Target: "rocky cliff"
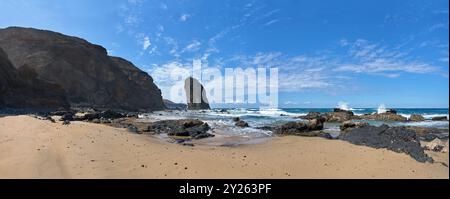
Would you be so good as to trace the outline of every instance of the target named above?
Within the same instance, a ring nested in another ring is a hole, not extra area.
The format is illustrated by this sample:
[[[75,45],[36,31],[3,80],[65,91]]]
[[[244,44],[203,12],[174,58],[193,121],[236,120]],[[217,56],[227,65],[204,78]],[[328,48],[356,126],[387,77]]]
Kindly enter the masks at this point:
[[[10,27],[12,28],[0,29],[0,47],[3,48],[13,66],[19,71],[24,70],[35,75],[37,80],[48,82],[59,86],[64,89],[67,100],[72,107],[89,107],[103,109],[143,110],[150,111],[164,109],[161,92],[155,84],[150,76],[136,67],[130,62],[120,58],[108,56],[106,51],[103,47],[89,43],[85,40],[79,38],[68,36],[55,32],[26,28]]]
[[[18,70],[13,66],[5,52],[0,47],[0,108],[4,107],[13,108],[65,108],[69,106],[65,97],[65,94],[63,89],[57,85],[44,81],[36,79],[36,74],[29,70],[25,67]]]

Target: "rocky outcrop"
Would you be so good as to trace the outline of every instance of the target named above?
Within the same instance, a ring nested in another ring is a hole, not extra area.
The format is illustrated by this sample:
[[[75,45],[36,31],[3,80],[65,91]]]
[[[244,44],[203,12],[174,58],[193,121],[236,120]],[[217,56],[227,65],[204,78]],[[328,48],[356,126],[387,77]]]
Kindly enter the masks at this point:
[[[106,51],[103,47],[92,44],[82,39],[54,32],[34,29],[13,27],[13,28],[0,29],[0,46],[5,51],[16,70],[29,74],[24,78],[29,81],[34,78],[40,81],[48,82],[53,85],[57,85],[65,91],[65,96],[72,107],[90,107],[102,109],[144,110],[146,111],[161,110],[165,108],[162,101],[161,92],[148,74],[142,71],[129,62],[120,58],[108,56]],[[37,92],[32,96],[38,98],[42,96]]]
[[[185,89],[187,101],[187,105],[189,110],[201,110],[210,109],[210,107],[206,96],[206,92],[203,86],[197,79],[190,77],[185,80],[184,90]]]
[[[414,122],[424,121],[425,119],[422,115],[412,114],[409,119],[409,121]]]
[[[43,80],[39,80],[34,72],[27,67],[23,67],[18,70],[13,66],[6,53],[0,47],[0,108],[48,108],[52,109],[59,108],[67,108],[69,105],[65,97],[64,90],[59,86]]]
[[[344,122],[353,119],[354,115],[355,114],[351,111],[344,110],[336,108],[335,107],[334,112],[324,114],[324,118],[325,117],[327,122]]]
[[[435,116],[437,117],[433,117],[432,120],[433,121],[448,121],[448,120],[447,116]]]
[[[198,139],[212,137],[215,135],[208,133],[209,129],[210,131],[210,126],[206,123],[202,121],[198,120],[188,119],[183,120],[167,120],[154,122],[148,125],[148,132],[152,132],[158,134],[164,133],[170,136],[174,136],[189,139]]]
[[[436,138],[443,139],[448,139],[448,129],[443,129],[427,127],[411,126],[406,126],[405,128],[415,132],[418,137],[422,140],[426,141],[430,141],[436,139]]]
[[[270,128],[270,130],[279,135],[293,135],[311,137],[321,137],[330,138],[330,134],[322,132],[324,125],[325,120],[318,119],[314,119],[307,122],[308,123],[300,122],[289,122],[280,126]]]
[[[235,126],[243,128],[249,127],[249,124],[246,122],[242,120],[238,117],[234,118],[233,119],[234,123],[235,121]]]
[[[187,105],[185,104],[179,103],[175,103],[169,100],[165,99],[163,99],[164,104],[166,108],[173,110],[183,110],[187,109]]]
[[[374,148],[384,148],[400,153],[404,153],[408,154],[415,159],[420,162],[433,162],[433,159],[425,154],[423,149],[419,140],[416,136],[415,132],[404,127],[390,127],[386,125],[383,125],[379,127],[372,126],[368,126],[360,128],[355,128],[343,134],[339,135],[339,139],[344,140],[357,145],[361,145],[368,146]]]
[[[381,114],[376,113],[371,115],[364,115],[360,116],[360,119],[374,120],[385,121],[395,121],[406,122],[408,119],[405,117],[401,115],[394,114],[394,113],[387,112],[385,113],[379,113]]]
[[[445,140],[435,139],[429,142],[421,142],[421,146],[426,150],[437,152],[448,153],[449,145],[449,141],[448,139],[444,141]]]
[[[361,122],[345,121],[347,122],[343,122],[340,126],[340,130],[343,131],[349,130],[355,128],[360,128],[368,126],[369,124],[365,122]]]

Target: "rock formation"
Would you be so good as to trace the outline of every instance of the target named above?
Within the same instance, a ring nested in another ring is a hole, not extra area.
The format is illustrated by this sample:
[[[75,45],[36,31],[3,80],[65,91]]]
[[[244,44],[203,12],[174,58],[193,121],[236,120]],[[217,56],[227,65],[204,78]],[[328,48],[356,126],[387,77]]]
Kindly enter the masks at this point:
[[[0,46],[8,56],[14,67],[19,71],[23,71],[30,75],[25,77],[28,82],[33,78],[57,85],[64,89],[67,100],[72,107],[89,107],[103,109],[146,110],[146,111],[161,110],[165,108],[162,101],[161,92],[148,74],[142,71],[129,62],[120,58],[108,56],[106,51],[103,47],[92,44],[82,39],[54,32],[27,28],[11,27],[13,28],[0,29]],[[38,92],[27,97],[37,98],[41,97]]]
[[[7,54],[0,47],[0,108],[38,108],[45,109],[66,108],[69,106],[64,95],[64,90],[57,85],[49,83],[45,81],[37,79],[36,75],[33,71],[26,67],[21,68],[18,70],[14,67],[8,58]]]
[[[187,109],[187,105],[182,103],[176,103],[166,99],[163,99],[164,104],[166,108],[176,110],[183,110]]]
[[[339,139],[347,141],[353,144],[367,146],[379,149],[380,148],[384,148],[400,153],[400,152],[405,153],[409,155],[415,159],[420,162],[433,162],[433,159],[425,154],[423,149],[419,140],[416,136],[415,132],[405,127],[390,127],[386,125],[383,125],[379,127],[371,126],[366,126],[364,127],[351,129],[350,131],[339,135]]]
[[[409,121],[416,122],[420,121],[424,121],[425,119],[422,115],[412,114],[409,119]]]
[[[210,109],[210,107],[206,96],[206,92],[203,86],[197,79],[190,77],[185,80],[184,90],[185,89],[187,101],[188,109],[191,110],[201,110]]]

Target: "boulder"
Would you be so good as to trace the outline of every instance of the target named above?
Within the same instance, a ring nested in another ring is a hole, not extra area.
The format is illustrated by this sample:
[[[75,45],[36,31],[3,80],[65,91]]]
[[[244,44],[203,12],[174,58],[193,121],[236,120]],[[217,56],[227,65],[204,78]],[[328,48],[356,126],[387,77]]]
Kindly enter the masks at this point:
[[[243,128],[249,127],[249,124],[247,122],[240,120],[241,121],[237,121],[235,124],[235,126]]]
[[[307,120],[318,119],[320,116],[321,118],[321,113],[319,112],[310,112],[305,116],[299,116],[298,118]]]
[[[391,114],[395,114],[396,115],[397,114],[397,110],[393,109],[388,109],[387,111],[386,109],[386,113]]]
[[[355,128],[361,128],[369,125],[368,123],[364,122],[356,122],[350,121],[347,121],[343,122],[340,126],[340,130],[343,131],[349,130]]]
[[[433,121],[448,121],[448,120],[447,116],[435,116],[437,117],[433,117],[432,120]]]
[[[449,144],[449,140],[448,139],[444,141],[445,140],[435,139],[429,142],[421,142],[421,146],[426,150],[428,150],[436,152],[448,153]]]
[[[190,77],[185,80],[184,90],[185,89],[187,101],[187,106],[189,110],[201,110],[210,109],[210,107],[206,96],[206,92],[203,86],[197,79]]]
[[[353,112],[340,109],[335,109],[335,111],[330,113],[326,113],[325,116],[327,122],[344,122],[353,119],[354,115],[354,113]]]
[[[359,117],[362,119],[372,120],[387,121],[395,121],[406,122],[408,119],[406,117],[399,115],[391,113],[385,112],[387,113],[379,113],[381,114],[376,113],[371,115],[365,115]]]
[[[426,141],[430,141],[435,139],[437,138],[444,139],[448,139],[448,129],[443,129],[427,127],[411,126],[406,126],[405,128],[415,132],[418,137],[422,140]]]
[[[317,119],[313,119],[315,120],[311,120],[307,123],[301,122],[289,122],[280,126],[267,128],[267,130],[271,130],[275,133],[279,135],[293,135],[311,137],[320,137],[331,138],[331,136],[327,133],[321,131],[323,128],[323,120]]]
[[[152,132],[158,134],[164,133],[170,136],[184,137],[188,137],[188,139],[198,139],[210,137],[215,136],[207,132],[210,130],[209,125],[203,121],[190,119],[185,119],[183,120],[167,120],[159,121],[151,123],[148,127],[148,132]]]
[[[357,145],[362,145],[378,149],[383,148],[394,151],[400,153],[405,153],[409,155],[419,162],[433,162],[433,159],[426,154],[424,152],[419,140],[416,136],[415,132],[404,127],[390,127],[386,125],[383,125],[379,127],[372,126],[368,126],[360,128],[355,128],[343,134],[339,134],[339,139],[344,140]]]
[[[409,119],[409,121],[415,122],[424,121],[425,119],[422,115],[414,114],[412,114]]]
[[[64,104],[63,96],[72,107],[90,107],[102,109],[139,110],[145,111],[164,110],[160,89],[153,83],[153,79],[145,72],[136,67],[131,63],[121,58],[108,56],[105,48],[90,43],[82,39],[54,32],[27,28],[12,27],[0,30],[0,46],[5,51],[13,65],[22,75],[27,81],[32,82],[31,93],[26,96],[18,96],[7,102],[15,101],[21,105],[31,103],[34,107],[43,104],[49,106],[59,106]],[[43,86],[39,87],[35,82],[47,82]],[[59,88],[64,95],[60,96],[60,92],[56,92]],[[51,102],[46,96],[51,94]],[[26,101],[26,97],[33,100]]]

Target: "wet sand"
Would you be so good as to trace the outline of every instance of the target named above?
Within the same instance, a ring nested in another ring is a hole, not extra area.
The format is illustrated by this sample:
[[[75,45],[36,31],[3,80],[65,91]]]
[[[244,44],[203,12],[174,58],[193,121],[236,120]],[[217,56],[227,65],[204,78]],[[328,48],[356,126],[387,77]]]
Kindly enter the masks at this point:
[[[440,153],[428,152],[438,163],[419,163],[406,154],[402,154],[382,149],[374,149],[362,146],[357,146],[343,141],[291,136],[281,137],[276,137],[259,144],[225,147],[205,145],[185,146],[165,142],[152,136],[134,134],[122,129],[99,124],[80,122],[75,122],[65,127],[61,122],[53,123],[28,116],[10,116],[0,118],[0,178],[121,178],[186,178],[190,179],[207,178],[364,178],[449,178],[449,169],[440,162],[448,165],[449,159],[448,153]]]

